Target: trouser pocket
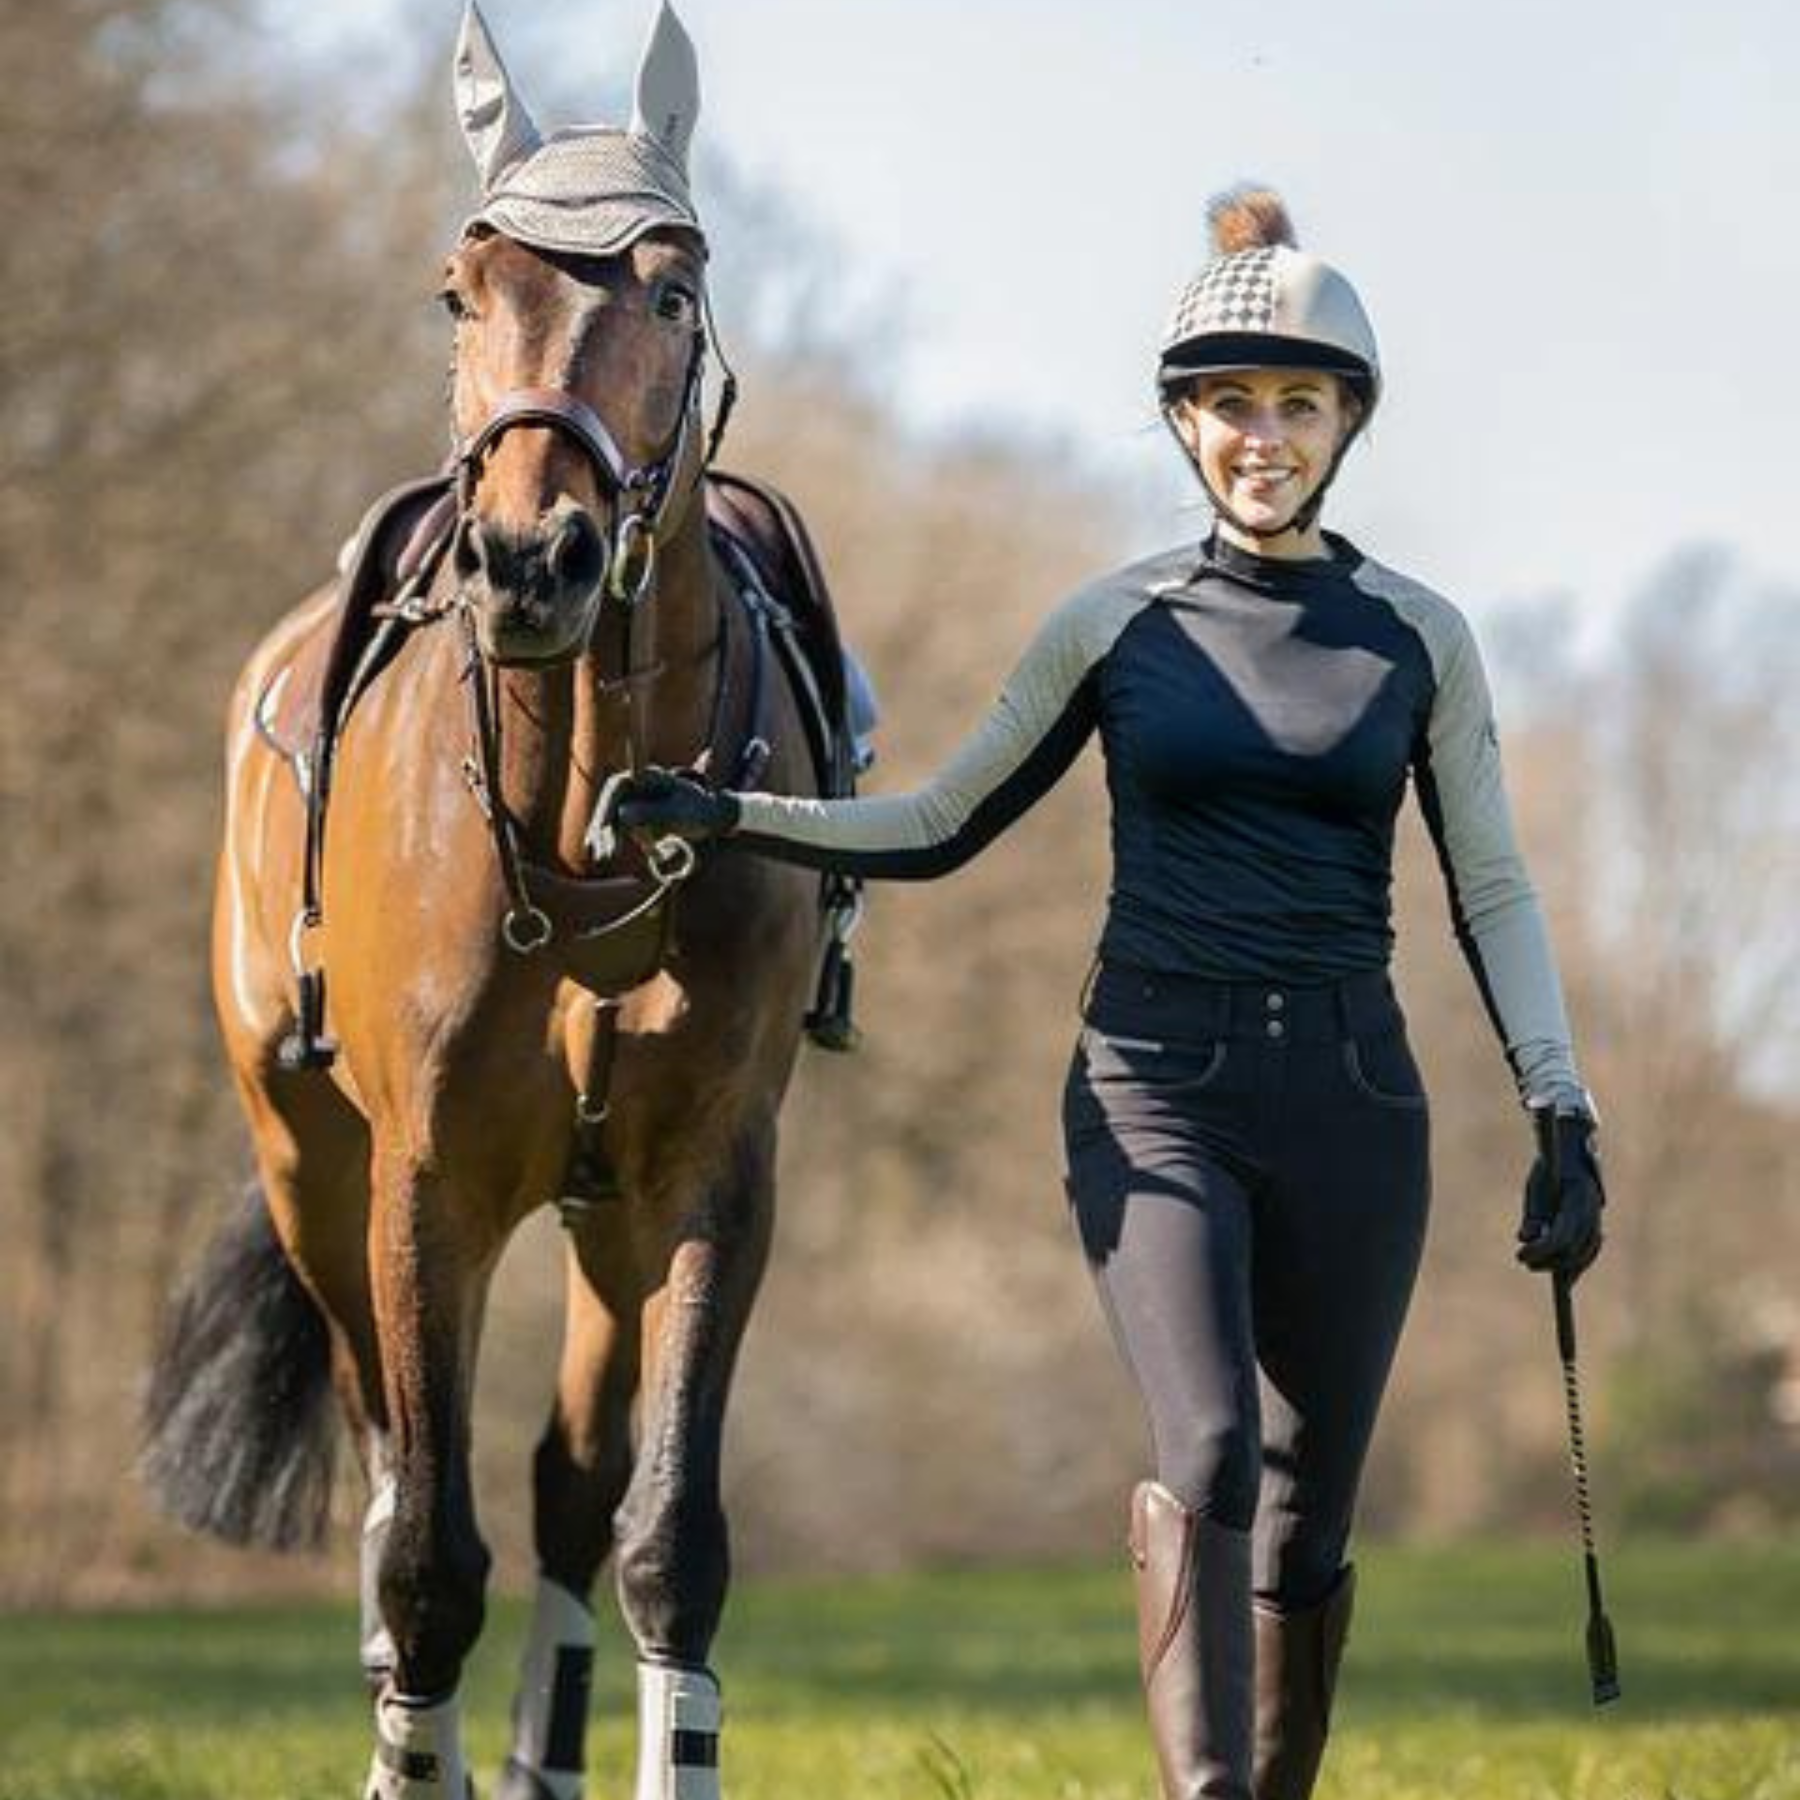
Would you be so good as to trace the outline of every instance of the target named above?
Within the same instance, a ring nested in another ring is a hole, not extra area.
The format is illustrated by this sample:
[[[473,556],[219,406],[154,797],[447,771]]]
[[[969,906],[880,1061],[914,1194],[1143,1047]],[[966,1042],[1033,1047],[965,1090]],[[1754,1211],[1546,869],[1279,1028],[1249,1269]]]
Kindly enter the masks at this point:
[[[1346,1038],[1341,1047],[1342,1062],[1349,1084],[1360,1097],[1374,1104],[1408,1110],[1424,1110],[1428,1102],[1419,1071],[1402,1027],[1397,1023],[1391,1027]]]

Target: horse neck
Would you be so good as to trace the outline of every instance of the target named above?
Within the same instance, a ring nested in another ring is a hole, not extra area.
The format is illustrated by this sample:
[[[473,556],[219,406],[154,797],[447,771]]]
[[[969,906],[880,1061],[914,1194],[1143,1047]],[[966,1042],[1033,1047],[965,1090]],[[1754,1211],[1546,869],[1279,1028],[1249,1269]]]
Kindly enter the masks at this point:
[[[633,670],[644,672],[628,683],[621,680],[624,634],[610,600],[596,631],[594,645],[573,663],[547,672],[507,669],[501,676],[503,793],[530,856],[578,870],[584,862],[583,840],[605,779],[640,757],[647,763],[681,767],[705,748],[717,679],[716,647],[723,627],[713,558],[698,496],[658,551],[656,588],[631,619],[629,643]]]

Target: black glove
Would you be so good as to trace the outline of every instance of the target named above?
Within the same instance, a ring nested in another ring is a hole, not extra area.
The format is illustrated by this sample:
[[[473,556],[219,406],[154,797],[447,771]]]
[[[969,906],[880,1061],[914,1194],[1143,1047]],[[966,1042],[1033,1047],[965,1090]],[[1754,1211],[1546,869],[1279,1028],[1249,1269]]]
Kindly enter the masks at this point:
[[[1577,1107],[1544,1105],[1531,1108],[1539,1152],[1526,1186],[1517,1258],[1529,1270],[1564,1274],[1572,1283],[1601,1252],[1604,1193],[1596,1144],[1596,1122],[1590,1113]]]
[[[653,837],[673,836],[692,841],[728,835],[737,828],[741,808],[735,794],[710,788],[700,776],[653,768],[622,779],[613,798],[610,817],[621,828]]]

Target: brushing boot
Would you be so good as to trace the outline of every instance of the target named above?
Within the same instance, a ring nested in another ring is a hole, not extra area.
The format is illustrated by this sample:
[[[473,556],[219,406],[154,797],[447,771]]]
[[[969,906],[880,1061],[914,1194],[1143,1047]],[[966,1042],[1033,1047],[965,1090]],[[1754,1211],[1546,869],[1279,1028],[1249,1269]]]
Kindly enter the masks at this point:
[[[1136,1576],[1141,1668],[1152,1735],[1160,1767],[1164,1800],[1251,1800],[1251,1744],[1254,1714],[1250,1533],[1219,1525],[1188,1509],[1159,1483],[1144,1482],[1133,1493],[1130,1545]]]
[[[1310,1608],[1282,1610],[1258,1600],[1254,1608],[1257,1673],[1254,1800],[1310,1800],[1328,1735],[1332,1700],[1350,1623],[1355,1587],[1354,1568],[1345,1567],[1328,1597]]]

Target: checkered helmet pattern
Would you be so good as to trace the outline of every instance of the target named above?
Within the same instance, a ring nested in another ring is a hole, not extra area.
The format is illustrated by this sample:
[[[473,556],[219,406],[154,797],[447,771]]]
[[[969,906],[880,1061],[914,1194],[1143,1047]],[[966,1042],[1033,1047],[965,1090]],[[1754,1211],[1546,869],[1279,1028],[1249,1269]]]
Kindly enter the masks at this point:
[[[1211,368],[1258,366],[1262,356],[1256,340],[1266,340],[1268,361],[1295,364],[1316,350],[1320,366],[1363,376],[1372,402],[1380,385],[1379,355],[1374,334],[1360,301],[1347,279],[1332,266],[1285,243],[1263,245],[1213,257],[1185,287],[1168,322],[1160,347],[1158,378],[1161,387]]]
[[[1211,332],[1266,333],[1273,330],[1276,300],[1275,262],[1279,247],[1268,246],[1215,258],[1188,284],[1178,303],[1165,336],[1165,347]]]

